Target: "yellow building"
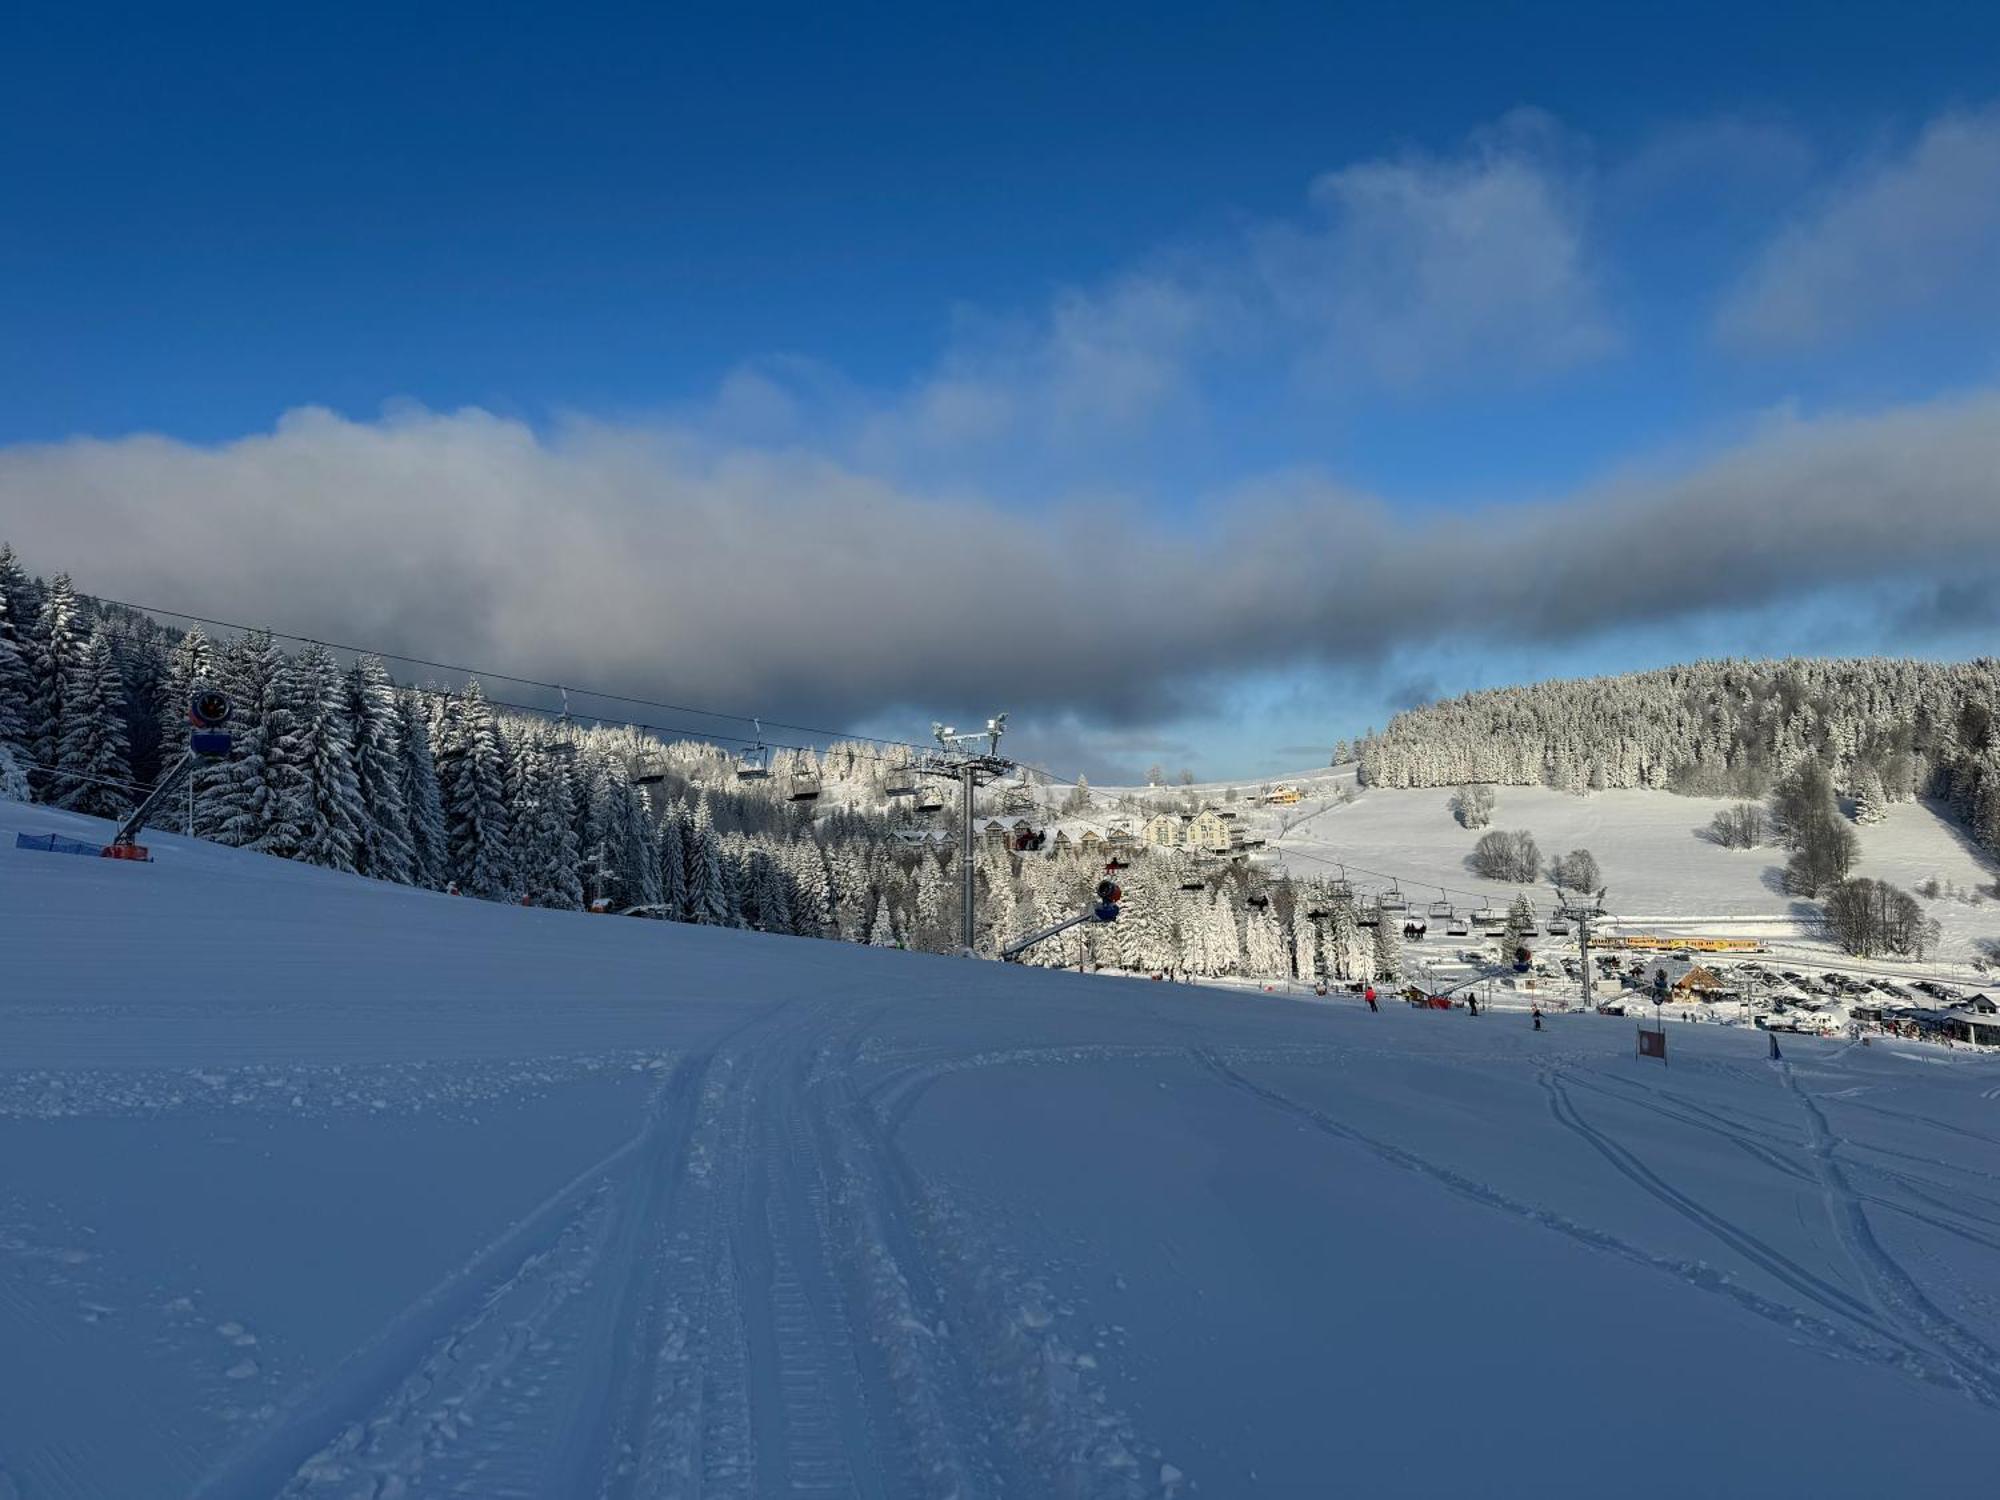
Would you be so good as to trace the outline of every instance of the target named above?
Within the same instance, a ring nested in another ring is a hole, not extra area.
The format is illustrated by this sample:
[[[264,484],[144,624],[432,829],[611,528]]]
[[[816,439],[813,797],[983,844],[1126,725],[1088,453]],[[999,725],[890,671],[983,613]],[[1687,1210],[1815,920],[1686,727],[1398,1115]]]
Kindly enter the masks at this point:
[[[1230,848],[1231,834],[1229,825],[1214,808],[1205,808],[1186,823],[1183,835],[1184,846],[1214,852],[1225,852]]]

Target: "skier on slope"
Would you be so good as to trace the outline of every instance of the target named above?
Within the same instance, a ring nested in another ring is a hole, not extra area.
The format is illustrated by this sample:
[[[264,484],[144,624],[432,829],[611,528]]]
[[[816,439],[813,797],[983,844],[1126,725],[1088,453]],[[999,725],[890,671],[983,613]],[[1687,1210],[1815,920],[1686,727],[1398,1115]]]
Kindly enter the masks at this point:
[[[1372,983],[1365,987],[1364,998],[1371,1012],[1378,1012],[1377,997],[1375,989]]]
[[[1478,1000],[1476,993],[1468,992],[1467,1003],[1470,1016],[1475,1018],[1479,1015]]]
[[[1532,1008],[1533,1029],[1538,1032],[1542,1030],[1542,1013],[1537,1003]]]

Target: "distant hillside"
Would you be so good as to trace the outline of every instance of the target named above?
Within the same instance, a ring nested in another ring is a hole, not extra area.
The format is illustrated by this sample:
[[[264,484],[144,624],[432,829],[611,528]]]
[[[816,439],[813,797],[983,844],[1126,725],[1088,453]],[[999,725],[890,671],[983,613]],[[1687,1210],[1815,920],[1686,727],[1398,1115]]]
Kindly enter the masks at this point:
[[[1827,762],[1844,790],[1877,776],[1891,802],[1926,796],[1943,800],[1988,851],[2000,853],[2000,741],[1994,719],[2000,708],[2000,660],[1943,663],[1881,658],[1834,660],[1792,658],[1765,662],[1711,661],[1650,672],[1482,691],[1402,712],[1358,750],[1362,780],[1374,787],[1427,787],[1476,782],[1549,786],[1568,791],[1652,786],[1689,795],[1762,796],[1789,765],[1809,755]]]

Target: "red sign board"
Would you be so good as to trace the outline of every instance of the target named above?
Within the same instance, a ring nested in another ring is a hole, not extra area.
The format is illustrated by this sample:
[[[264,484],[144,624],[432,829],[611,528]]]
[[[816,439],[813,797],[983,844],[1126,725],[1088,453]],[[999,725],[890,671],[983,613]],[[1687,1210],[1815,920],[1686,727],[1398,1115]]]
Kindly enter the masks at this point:
[[[1666,1058],[1666,1034],[1663,1029],[1649,1029],[1641,1025],[1637,1033],[1637,1055],[1643,1057],[1656,1057],[1664,1062]]]

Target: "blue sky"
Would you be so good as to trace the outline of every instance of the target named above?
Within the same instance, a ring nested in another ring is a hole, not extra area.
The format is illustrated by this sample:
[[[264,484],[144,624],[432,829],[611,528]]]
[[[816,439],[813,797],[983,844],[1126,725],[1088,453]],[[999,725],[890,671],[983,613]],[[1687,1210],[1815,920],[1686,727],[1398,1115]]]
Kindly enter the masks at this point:
[[[1422,693],[1721,652],[1990,649],[1979,530],[2000,507],[1987,433],[2000,327],[2000,16],[1989,6],[884,7],[492,5],[47,8],[0,25],[0,535],[104,590],[596,679],[676,697],[887,728],[1006,703],[1043,751],[1103,777],[1164,755],[1209,774],[1266,772]],[[1690,548],[1676,518],[1769,512],[1757,550]],[[1615,568],[1681,568],[1653,590],[1605,585]],[[1822,556],[1829,527],[1846,527],[1861,557]]]

